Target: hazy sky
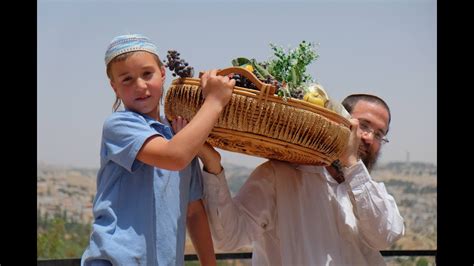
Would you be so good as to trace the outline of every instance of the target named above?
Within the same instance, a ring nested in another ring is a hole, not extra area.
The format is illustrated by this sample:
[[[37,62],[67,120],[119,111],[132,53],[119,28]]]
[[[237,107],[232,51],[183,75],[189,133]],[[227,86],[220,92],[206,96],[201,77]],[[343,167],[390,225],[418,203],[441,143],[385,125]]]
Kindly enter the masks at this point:
[[[408,152],[410,161],[437,163],[437,32],[436,1],[291,1],[71,1],[46,1],[38,0],[37,55],[37,96],[38,116],[37,159],[48,163],[84,167],[98,167],[102,122],[112,111],[114,96],[105,73],[104,53],[111,39],[119,34],[140,33],[149,37],[156,43],[163,57],[168,49],[176,49],[186,61],[195,68],[196,73],[207,69],[230,67],[232,59],[241,56],[264,61],[271,57],[270,42],[286,47],[294,47],[303,40],[319,43],[317,50],[320,56],[309,68],[309,73],[323,85],[330,97],[340,101],[348,94],[361,92],[379,95],[387,101],[392,111],[391,129],[388,136],[391,142],[382,148],[381,162],[406,161]],[[264,160],[236,153],[223,152],[223,159],[253,167]],[[168,71],[166,88],[173,78]]]

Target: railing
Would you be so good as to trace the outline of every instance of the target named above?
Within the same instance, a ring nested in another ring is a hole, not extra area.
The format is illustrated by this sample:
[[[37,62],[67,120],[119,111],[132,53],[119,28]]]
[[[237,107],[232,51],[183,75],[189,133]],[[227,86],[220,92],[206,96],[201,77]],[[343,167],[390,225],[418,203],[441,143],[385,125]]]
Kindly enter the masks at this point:
[[[437,254],[437,250],[385,250],[380,252],[383,257],[399,257],[403,256],[414,257],[419,257],[423,256],[435,257],[435,261]],[[38,266],[76,266],[80,265],[80,258],[72,258],[68,259],[54,259],[38,260],[37,263]],[[216,253],[216,259],[219,260],[248,259],[251,259],[253,253]],[[185,255],[184,261],[197,261],[198,259],[197,255],[193,254]]]

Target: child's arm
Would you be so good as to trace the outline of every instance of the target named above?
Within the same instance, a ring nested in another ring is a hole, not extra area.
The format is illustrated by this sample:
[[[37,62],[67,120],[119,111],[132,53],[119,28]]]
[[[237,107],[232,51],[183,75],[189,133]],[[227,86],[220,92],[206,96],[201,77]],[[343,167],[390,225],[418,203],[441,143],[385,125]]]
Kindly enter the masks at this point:
[[[216,262],[214,250],[206,212],[205,211],[203,203],[201,199],[188,203],[187,218],[186,220],[187,224],[187,228],[194,247],[196,251],[201,265],[216,265]]]
[[[216,76],[217,70],[212,70],[204,73],[201,78],[201,82],[202,92],[205,98],[204,103],[188,125],[168,141],[161,137],[156,135],[147,139],[138,153],[137,159],[147,164],[166,169],[173,170],[180,170],[187,166],[196,155],[212,129],[216,123],[220,114],[231,97],[235,81],[226,76]]]
[[[197,155],[200,159],[203,165],[204,170],[209,173],[216,175],[220,173],[223,169],[221,163],[221,155],[207,142],[205,142],[199,151]],[[180,131],[188,124],[187,120],[179,116],[172,121],[172,127],[175,133]]]

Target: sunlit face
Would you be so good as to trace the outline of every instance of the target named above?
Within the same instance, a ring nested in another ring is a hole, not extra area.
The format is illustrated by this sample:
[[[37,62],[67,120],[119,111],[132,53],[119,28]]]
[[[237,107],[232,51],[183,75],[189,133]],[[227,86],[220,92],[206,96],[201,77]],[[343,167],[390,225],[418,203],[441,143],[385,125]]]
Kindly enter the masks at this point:
[[[159,118],[159,104],[162,93],[163,84],[165,79],[165,71],[164,67],[159,67],[154,55],[150,53],[141,51],[134,53],[123,61],[113,62],[111,66],[111,85],[117,95],[122,101],[125,107],[130,110],[147,115],[158,120]]]
[[[388,130],[389,122],[389,114],[386,108],[382,105],[375,103],[360,100],[354,107],[351,114],[353,118],[357,118],[359,121],[359,129],[358,134],[361,135],[361,143],[359,149],[359,156],[369,170],[374,166],[378,158],[380,149],[382,145],[380,138],[385,136]],[[365,127],[365,130],[360,129]]]

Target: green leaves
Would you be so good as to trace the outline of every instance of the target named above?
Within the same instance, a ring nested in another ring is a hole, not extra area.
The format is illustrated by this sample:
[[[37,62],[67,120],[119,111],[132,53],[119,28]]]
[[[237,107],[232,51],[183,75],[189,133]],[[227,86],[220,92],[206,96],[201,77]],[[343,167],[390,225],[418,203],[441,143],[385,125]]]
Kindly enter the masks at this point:
[[[243,57],[239,57],[232,60],[232,65],[235,66],[242,66],[248,64],[249,64],[252,62],[248,59]]]
[[[274,79],[274,78],[265,68],[265,67],[257,62],[255,61],[257,60],[253,59],[251,60],[252,66],[253,66],[255,71],[254,71],[256,75],[260,80],[264,80],[268,78],[270,78]]]
[[[307,66],[318,58],[318,54],[316,53],[314,44],[303,41],[298,46],[298,47],[285,52],[282,48],[271,43],[270,46],[274,53],[274,58],[268,61],[268,72],[278,80],[287,84],[290,91],[297,88],[304,83],[312,80],[312,76],[305,72]]]
[[[46,215],[37,214],[37,259],[54,259],[75,258],[80,257],[89,243],[89,239],[91,230],[92,229],[90,224],[84,224],[73,221],[66,221],[67,217],[62,217],[57,213],[54,218],[49,218],[46,212]]]
[[[265,68],[264,66],[259,63],[254,59],[250,59],[243,57],[239,57],[232,60],[232,65],[235,66],[242,67],[246,65],[252,65],[254,72],[253,72],[260,80],[264,80],[268,78],[268,77],[273,78],[270,74]]]
[[[257,77],[257,78],[266,83],[276,84],[277,89],[276,93],[283,98],[291,97],[299,99],[302,99],[305,91],[305,86],[308,82],[312,82],[313,78],[306,71],[307,66],[317,59],[319,55],[316,53],[314,44],[303,40],[296,48],[286,51],[282,48],[271,43],[270,46],[274,54],[272,58],[266,62],[257,62],[254,58],[250,59],[243,57],[239,57],[232,60],[232,65],[243,67],[250,64],[253,68],[253,72]]]

